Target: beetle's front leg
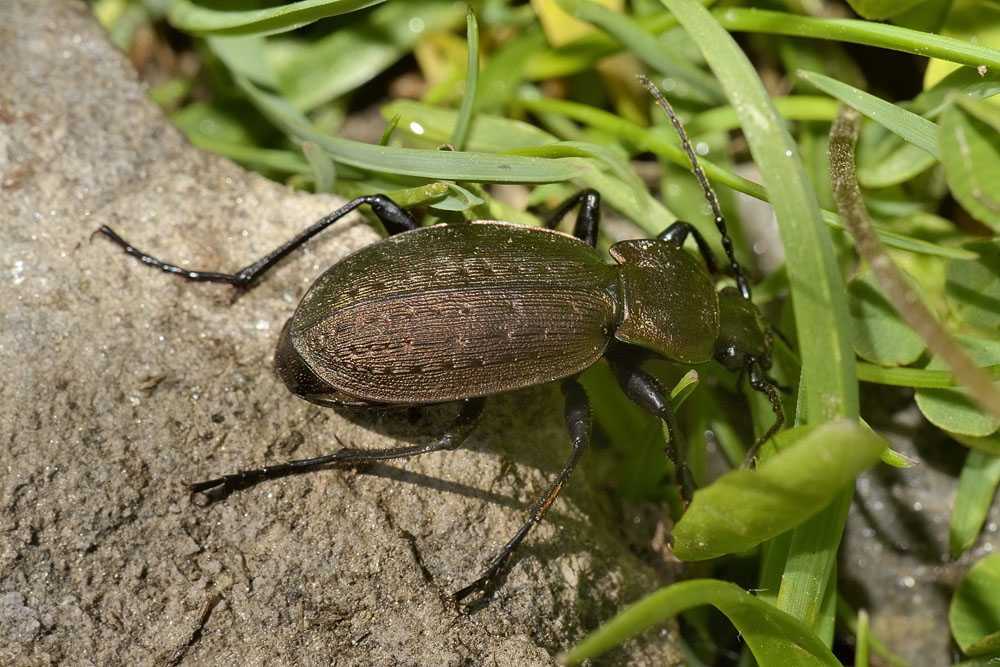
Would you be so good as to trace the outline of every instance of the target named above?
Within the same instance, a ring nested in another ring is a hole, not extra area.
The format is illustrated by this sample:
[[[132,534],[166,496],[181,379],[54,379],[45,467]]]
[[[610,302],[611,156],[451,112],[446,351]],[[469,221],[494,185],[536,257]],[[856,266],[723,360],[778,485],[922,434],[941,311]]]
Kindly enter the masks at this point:
[[[192,281],[225,283],[244,288],[251,286],[266,272],[295,249],[363,204],[368,204],[378,219],[382,222],[390,236],[420,227],[418,222],[404,209],[384,195],[372,195],[357,198],[329,215],[322,218],[292,239],[236,273],[230,274],[211,271],[195,271],[164,262],[133,246],[107,226],[101,226],[97,232],[105,235],[129,254],[147,265]]]
[[[369,450],[346,448],[329,455],[234,473],[210,480],[189,485],[191,494],[210,493],[215,501],[235,491],[263,481],[301,472],[326,464],[355,465],[409,457],[439,451],[456,449],[464,442],[479,421],[485,405],[485,398],[473,398],[463,402],[461,411],[449,428],[441,437],[427,444],[396,448]]]
[[[775,416],[775,421],[769,429],[754,442],[747,452],[741,467],[748,470],[754,462],[757,453],[761,446],[775,435],[780,429],[784,422],[784,413],[777,390],[774,384],[767,379],[757,360],[750,358],[747,363],[747,372],[749,384],[753,389],[766,395],[770,403]]]
[[[629,360],[617,360],[609,359],[612,370],[619,384],[628,397],[639,406],[663,420],[667,426],[669,437],[666,454],[675,467],[676,481],[679,486],[682,499],[686,503],[690,502],[696,485],[692,474],[686,462],[686,443],[669,398],[669,393],[657,379],[639,368]]]
[[[719,275],[718,262],[716,256],[701,233],[690,223],[678,220],[658,235],[658,239],[670,242],[678,247],[682,247],[689,235],[694,238],[699,251],[703,258],[710,275],[715,276]]]
[[[559,494],[575,467],[581,454],[590,443],[592,426],[592,413],[587,395],[575,377],[564,379],[561,386],[566,400],[565,413],[566,427],[572,442],[573,448],[571,455],[545,492],[533,505],[530,510],[529,518],[503,548],[477,580],[451,595],[449,600],[457,606],[465,598],[477,592],[485,593],[494,588],[509,565],[514,552],[533,527],[540,522]]]

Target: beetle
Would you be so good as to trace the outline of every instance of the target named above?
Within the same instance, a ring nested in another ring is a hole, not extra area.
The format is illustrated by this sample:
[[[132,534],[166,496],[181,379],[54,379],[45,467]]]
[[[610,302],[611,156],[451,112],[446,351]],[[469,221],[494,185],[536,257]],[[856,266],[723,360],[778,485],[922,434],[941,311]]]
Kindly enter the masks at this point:
[[[746,464],[760,445],[780,429],[784,416],[774,383],[768,379],[772,331],[751,299],[749,284],[735,258],[718,202],[670,105],[648,80],[642,79],[677,130],[713,212],[735,285],[715,290],[720,266],[703,236],[690,223],[677,221],[654,239],[622,241],[611,246],[612,265],[595,250],[600,214],[600,194],[588,189],[572,197],[555,211],[545,228],[488,220],[421,227],[411,214],[381,194],[358,197],[235,274],[186,270],[138,250],[105,225],[98,230],[146,265],[195,281],[222,282],[246,289],[292,251],[363,204],[383,223],[389,237],[334,264],[312,284],[281,332],[274,362],[276,374],[295,395],[324,407],[377,409],[459,402],[460,411],[444,435],[427,444],[379,450],[342,449],[330,455],[244,471],[191,485],[191,493],[227,493],[263,480],[330,463],[360,464],[458,448],[477,424],[488,396],[559,379],[565,398],[565,422],[572,446],[571,456],[530,509],[528,519],[476,580],[450,596],[456,605],[473,593],[489,593],[508,566],[516,549],[553,503],[591,439],[591,408],[577,375],[604,356],[620,386],[634,402],[665,421],[669,435],[668,455],[674,462],[683,497],[689,501],[694,484],[684,460],[684,445],[667,390],[639,364],[652,356],[691,366],[716,360],[731,370],[746,373],[751,387],[767,396],[777,419],[748,452]],[[552,229],[572,210],[579,208],[572,236]],[[688,236],[694,239],[704,265],[682,248]]]

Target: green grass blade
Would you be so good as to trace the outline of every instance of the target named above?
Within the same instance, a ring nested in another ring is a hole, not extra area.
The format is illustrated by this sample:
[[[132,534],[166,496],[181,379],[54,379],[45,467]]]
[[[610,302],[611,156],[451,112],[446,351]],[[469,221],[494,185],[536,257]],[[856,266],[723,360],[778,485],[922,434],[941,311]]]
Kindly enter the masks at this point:
[[[818,73],[799,70],[797,76],[850,106],[869,118],[882,125],[905,140],[917,146],[936,158],[940,159],[940,150],[938,140],[938,125],[922,117],[859,89]]]
[[[868,612],[862,609],[858,614],[858,621],[856,634],[857,638],[857,644],[855,650],[855,667],[869,667],[869,649],[871,634],[869,617]]]
[[[688,168],[690,164],[687,157],[679,146],[664,140],[649,130],[608,112],[586,105],[564,100],[520,98],[520,103],[529,110],[540,113],[558,113],[619,137],[623,141],[631,143],[641,150],[647,150],[680,166]],[[974,259],[975,254],[961,249],[928,242],[879,228],[877,232],[884,242],[891,247],[910,252],[957,259]],[[698,158],[708,177],[715,183],[721,184],[762,201],[770,201],[770,195],[764,187],[715,164],[709,160]],[[824,223],[838,230],[844,230],[843,222],[836,212],[822,210],[821,215]],[[501,120],[497,119],[494,131],[496,136],[500,136]],[[445,117],[433,122],[445,123]]]
[[[865,382],[888,385],[918,388],[936,388],[957,387],[961,385],[950,371],[902,367],[886,367],[859,361],[857,367],[858,379]],[[995,380],[1000,380],[1000,364],[981,367],[982,371],[988,374]]]
[[[717,82],[678,53],[674,53],[662,40],[647,31],[624,13],[588,0],[560,0],[558,5],[577,18],[597,26],[612,36],[631,53],[655,70],[674,79],[679,87],[674,93],[689,97],[705,104],[714,106],[725,103],[725,95]]]
[[[851,632],[859,635],[859,621],[858,616],[850,605],[842,596],[838,595],[836,602],[838,620]],[[908,667],[908,663],[897,655],[893,654],[875,634],[869,632],[869,647],[888,664],[894,667]]]
[[[322,134],[316,130],[304,116],[284,100],[260,90],[244,77],[236,76],[237,81],[261,111],[287,132],[301,141],[311,141],[328,152],[335,162],[372,171],[439,180],[451,180],[502,183],[543,183],[564,181],[579,177],[592,167],[544,158],[448,151],[410,149],[367,144]]]
[[[304,0],[281,6],[264,9],[240,11],[224,11],[212,9],[195,4],[189,0],[174,0],[168,13],[168,21],[178,29],[192,34],[217,35],[274,34],[294,30],[323,18],[344,14],[378,4],[386,0]]]
[[[816,18],[766,10],[733,8],[713,10],[713,14],[727,30],[771,34],[776,34],[853,43],[892,49],[916,55],[944,60],[974,67],[984,65],[991,69],[1000,69],[1000,51],[960,40],[892,25],[853,19]]]
[[[972,546],[980,531],[995,497],[1000,480],[1000,456],[995,456],[972,448],[968,454],[961,473],[952,514],[949,540],[951,557],[957,558]]]
[[[482,152],[499,152],[548,144],[559,141],[554,135],[523,121],[487,114],[477,113],[471,125],[466,150]],[[458,115],[455,110],[441,109],[421,102],[410,100],[395,100],[382,107],[383,116],[388,117],[397,114],[401,116],[401,132],[415,124],[421,138],[431,145],[440,144],[446,141],[453,131]]]
[[[820,639],[804,624],[731,583],[709,579],[698,579],[678,583],[660,590],[642,599],[601,627],[560,658],[565,664],[576,665],[587,659],[595,657],[662,620],[694,607],[709,604],[719,609],[734,625],[760,665],[793,665],[807,667],[823,665],[836,666],[841,665]]]
[[[452,144],[457,151],[465,150],[465,145],[475,105],[479,71],[479,37],[478,26],[475,14],[470,5],[467,15],[467,40],[468,56],[465,93],[462,98],[452,136]]]
[[[713,71],[722,83],[740,118],[751,152],[767,186],[788,257],[787,266],[803,361],[803,379],[808,389],[806,412],[812,424],[840,417],[856,418],[858,413],[857,388],[846,295],[820,211],[794,142],[753,67],[737,44],[702,6],[691,0],[663,0],[698,45]]]
[[[692,0],[662,0],[697,44],[722,85],[739,116],[750,150],[767,186],[787,256],[786,264],[801,351],[803,392],[800,408],[807,423],[820,423],[839,418],[858,419],[859,406],[850,321],[845,290],[819,208],[795,144],[751,63],[732,37],[718,24],[707,10]],[[796,563],[795,568],[786,568],[777,607],[807,622],[813,629],[823,625],[816,604],[823,599],[833,572],[846,513],[842,509],[852,496],[849,489],[834,503],[795,530],[789,554],[789,564]],[[809,548],[809,563],[802,559]]]
[[[251,165],[257,168],[269,169],[292,174],[306,174],[313,170],[310,165],[301,155],[289,150],[260,148],[239,143],[215,140],[203,135],[191,133],[188,137],[192,144],[203,149],[229,158],[242,164]]]
[[[870,431],[861,430],[847,423],[831,423],[815,427],[800,427],[780,434],[776,444],[781,451],[760,464],[756,471],[734,470],[722,476],[709,486],[696,491],[689,508],[674,528],[674,553],[682,560],[704,560],[726,554],[744,552],[795,527],[830,504],[861,472],[877,462],[886,446],[885,441]]]
[[[302,143],[303,153],[311,166],[315,177],[315,192],[320,193],[325,193],[332,192],[336,177],[336,173],[335,166],[329,155],[312,142],[306,141]]]
[[[824,96],[815,95],[791,95],[774,98],[774,103],[780,115],[788,121],[832,121],[836,116],[837,102]],[[716,131],[726,131],[739,129],[739,119],[734,109],[727,104],[713,108],[698,114],[684,124],[690,136]]]

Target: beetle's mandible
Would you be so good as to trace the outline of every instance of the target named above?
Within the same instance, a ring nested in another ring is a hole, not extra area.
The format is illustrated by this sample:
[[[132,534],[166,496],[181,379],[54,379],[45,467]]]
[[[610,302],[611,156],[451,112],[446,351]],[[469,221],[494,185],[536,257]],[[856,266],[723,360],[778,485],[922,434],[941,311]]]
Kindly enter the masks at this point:
[[[193,485],[192,492],[228,492],[263,480],[327,463],[358,464],[457,448],[475,427],[488,395],[560,379],[566,400],[565,417],[573,451],[544,494],[533,504],[527,521],[475,581],[451,595],[455,602],[493,587],[519,544],[550,507],[590,441],[591,413],[587,397],[575,376],[604,356],[624,392],[637,404],[666,421],[671,441],[670,452],[685,499],[694,487],[684,457],[682,438],[666,388],[638,365],[644,358],[657,357],[689,365],[716,360],[735,372],[745,372],[752,387],[768,396],[776,416],[775,424],[753,446],[747,456],[781,427],[783,415],[775,387],[765,374],[770,365],[771,331],[750,298],[750,289],[734,255],[717,200],[669,104],[647,80],[643,80],[676,127],[715,216],[736,286],[715,290],[720,265],[703,237],[690,223],[676,222],[655,239],[618,242],[610,248],[614,263],[609,265],[596,250],[600,202],[598,193],[586,189],[556,210],[546,230],[494,220],[423,227],[406,211],[382,195],[359,197],[322,219],[268,255],[235,274],[185,270],[137,250],[106,226],[99,230],[143,263],[194,281],[223,282],[247,288],[291,251],[365,203],[384,225],[390,237],[361,250],[331,267],[313,284],[282,331],[275,357],[275,371],[294,394],[322,406],[376,409],[459,401],[460,412],[445,434],[429,444],[383,450],[344,449],[327,456],[237,473]],[[574,208],[580,208],[572,236],[551,229]],[[696,243],[706,268],[681,247],[690,235]]]

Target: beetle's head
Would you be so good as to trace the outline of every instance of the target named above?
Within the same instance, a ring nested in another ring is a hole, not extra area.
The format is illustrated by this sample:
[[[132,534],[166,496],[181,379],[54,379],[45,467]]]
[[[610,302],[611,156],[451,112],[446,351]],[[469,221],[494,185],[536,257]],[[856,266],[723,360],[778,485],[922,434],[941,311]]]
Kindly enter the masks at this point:
[[[720,320],[720,329],[716,343],[714,356],[717,361],[730,370],[736,372],[746,369],[748,362],[755,362],[763,370],[769,369],[771,365],[772,336],[770,327],[756,306],[733,287],[726,287],[719,292]]]

